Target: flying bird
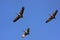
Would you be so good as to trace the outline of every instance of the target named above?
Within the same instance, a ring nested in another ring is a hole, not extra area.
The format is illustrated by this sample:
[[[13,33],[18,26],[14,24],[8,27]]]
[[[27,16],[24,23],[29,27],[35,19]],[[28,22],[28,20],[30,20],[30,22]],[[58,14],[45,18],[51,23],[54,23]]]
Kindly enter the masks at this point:
[[[30,32],[30,28],[28,28],[24,33],[23,35],[22,33],[22,38],[26,37],[29,33]]]
[[[46,20],[46,24],[47,23],[53,19],[55,19],[56,13],[57,15],[58,10],[54,10],[56,11]]]
[[[23,18],[24,7],[22,7],[21,10],[18,15],[13,21],[14,22],[16,22],[18,19]]]

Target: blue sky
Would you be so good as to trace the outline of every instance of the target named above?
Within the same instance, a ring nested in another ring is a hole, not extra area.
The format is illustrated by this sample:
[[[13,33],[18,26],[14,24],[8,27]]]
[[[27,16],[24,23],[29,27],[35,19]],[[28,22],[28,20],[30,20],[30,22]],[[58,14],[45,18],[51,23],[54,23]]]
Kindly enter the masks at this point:
[[[0,0],[0,40],[60,40],[60,0]],[[24,17],[20,19],[15,23],[13,21],[14,18],[16,17],[20,10],[23,5],[25,8],[24,14],[23,15]],[[56,19],[54,19],[50,22],[46,24],[45,21],[46,21],[49,16],[50,18],[49,14],[51,14],[57,9],[58,10],[58,14],[56,15]],[[29,26],[30,30],[30,35],[26,36],[25,38],[21,38],[21,36],[24,32],[24,30],[26,30]]]

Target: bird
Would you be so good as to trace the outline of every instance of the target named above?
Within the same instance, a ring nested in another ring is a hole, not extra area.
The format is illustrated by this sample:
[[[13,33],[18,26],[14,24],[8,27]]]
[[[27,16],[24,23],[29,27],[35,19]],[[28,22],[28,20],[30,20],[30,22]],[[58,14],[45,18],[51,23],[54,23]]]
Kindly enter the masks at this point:
[[[28,28],[24,33],[23,35],[22,33],[22,38],[27,37],[25,36],[29,35],[30,31],[30,28]]]
[[[46,21],[45,23],[47,23],[53,19],[55,19],[56,13],[57,15],[58,10],[54,10],[56,11],[51,15],[50,16]]]
[[[23,18],[24,9],[26,8],[22,7],[21,10],[18,15],[13,21],[14,22],[15,22],[21,18]]]

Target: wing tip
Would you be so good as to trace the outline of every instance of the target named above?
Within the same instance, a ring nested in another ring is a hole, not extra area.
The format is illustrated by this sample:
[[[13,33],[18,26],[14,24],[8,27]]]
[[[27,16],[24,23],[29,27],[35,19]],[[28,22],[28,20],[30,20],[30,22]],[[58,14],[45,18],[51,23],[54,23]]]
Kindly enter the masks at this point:
[[[58,12],[58,10],[55,11]]]
[[[24,11],[24,6],[22,8]]]
[[[14,19],[13,22],[16,22]]]
[[[48,21],[44,22],[47,23],[48,23]]]

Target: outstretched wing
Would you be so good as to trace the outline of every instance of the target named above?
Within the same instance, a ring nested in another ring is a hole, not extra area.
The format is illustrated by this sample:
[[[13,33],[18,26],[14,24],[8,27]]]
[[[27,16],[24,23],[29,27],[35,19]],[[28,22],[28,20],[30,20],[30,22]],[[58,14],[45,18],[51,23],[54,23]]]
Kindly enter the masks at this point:
[[[21,18],[19,14],[13,21],[14,22],[15,22],[20,18]]]
[[[27,30],[28,34],[30,30],[30,29],[29,27]]]
[[[46,23],[47,23],[53,19],[52,16],[51,17],[47,19]]]
[[[56,15],[58,11],[57,9],[52,15],[52,16],[56,16]]]
[[[24,8],[23,6],[20,12],[19,11],[20,15],[23,15],[24,9]]]

